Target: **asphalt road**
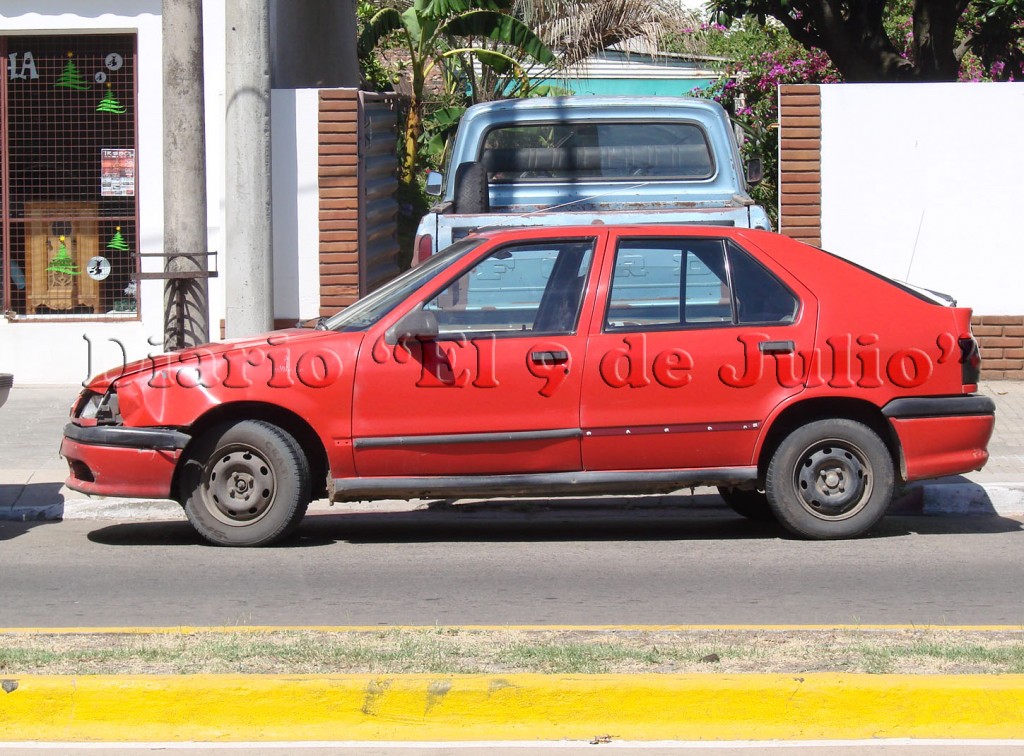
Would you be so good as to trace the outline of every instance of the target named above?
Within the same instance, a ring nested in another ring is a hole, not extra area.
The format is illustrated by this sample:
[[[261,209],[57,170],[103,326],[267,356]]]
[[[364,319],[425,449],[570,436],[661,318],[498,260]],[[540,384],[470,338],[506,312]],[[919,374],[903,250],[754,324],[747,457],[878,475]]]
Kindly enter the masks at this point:
[[[308,515],[295,541],[276,547],[248,551],[203,545],[186,521],[136,522],[69,520],[62,522],[0,522],[0,627],[241,625],[510,624],[1024,624],[1020,588],[1024,581],[1024,523],[1002,517],[887,517],[872,537],[843,542],[805,542],[787,538],[778,527],[746,521],[714,506],[692,509],[658,506],[619,511],[560,504],[532,511],[513,504],[488,508],[375,514]]]

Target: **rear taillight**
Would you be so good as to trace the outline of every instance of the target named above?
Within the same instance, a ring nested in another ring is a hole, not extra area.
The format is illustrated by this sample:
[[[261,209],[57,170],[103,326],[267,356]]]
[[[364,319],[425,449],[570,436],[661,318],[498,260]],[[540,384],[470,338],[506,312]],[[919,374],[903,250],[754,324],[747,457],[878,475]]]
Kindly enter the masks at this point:
[[[415,252],[414,264],[418,264],[423,262],[431,256],[433,251],[433,240],[431,234],[424,234],[416,237],[414,246]]]
[[[962,384],[967,385],[976,385],[980,379],[981,363],[981,356],[977,341],[971,336],[959,338],[961,372],[962,374]]]

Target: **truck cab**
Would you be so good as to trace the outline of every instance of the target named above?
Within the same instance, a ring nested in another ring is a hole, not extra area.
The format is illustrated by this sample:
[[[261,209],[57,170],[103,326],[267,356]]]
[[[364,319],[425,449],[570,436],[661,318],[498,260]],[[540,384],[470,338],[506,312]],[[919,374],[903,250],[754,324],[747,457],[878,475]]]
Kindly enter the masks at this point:
[[[743,164],[734,132],[726,111],[714,101],[694,98],[579,97],[521,99],[486,103],[469,108],[460,123],[446,174],[431,173],[426,188],[441,199],[419,225],[414,259],[419,262],[481,227],[602,223],[685,223],[771,229],[767,214],[747,193],[747,185],[760,179],[760,166]]]

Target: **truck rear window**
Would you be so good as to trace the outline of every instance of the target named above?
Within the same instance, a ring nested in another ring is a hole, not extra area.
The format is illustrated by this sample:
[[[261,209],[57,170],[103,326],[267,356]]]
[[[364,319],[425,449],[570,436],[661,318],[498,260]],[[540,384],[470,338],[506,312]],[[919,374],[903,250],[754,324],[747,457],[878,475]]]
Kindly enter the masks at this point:
[[[646,176],[662,179],[701,180],[711,178],[716,170],[706,133],[698,124],[685,122],[664,122],[638,123],[634,121],[618,123],[575,122],[513,125],[493,128],[486,135],[479,158],[486,168],[490,183],[523,183],[592,180],[643,180]]]

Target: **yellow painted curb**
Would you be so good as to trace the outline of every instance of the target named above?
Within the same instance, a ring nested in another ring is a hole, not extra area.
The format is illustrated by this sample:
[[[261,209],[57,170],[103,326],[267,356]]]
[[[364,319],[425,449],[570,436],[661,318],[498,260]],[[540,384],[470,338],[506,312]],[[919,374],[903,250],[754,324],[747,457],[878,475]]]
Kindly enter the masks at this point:
[[[0,741],[106,741],[110,742],[363,740],[414,741],[502,740],[586,740],[605,735],[624,740],[681,740],[917,738],[1016,739],[1024,737],[1024,675],[979,675],[945,676],[824,674],[791,675],[617,675],[571,676],[519,674],[515,675],[373,675],[18,676],[4,680],[0,696]]]

